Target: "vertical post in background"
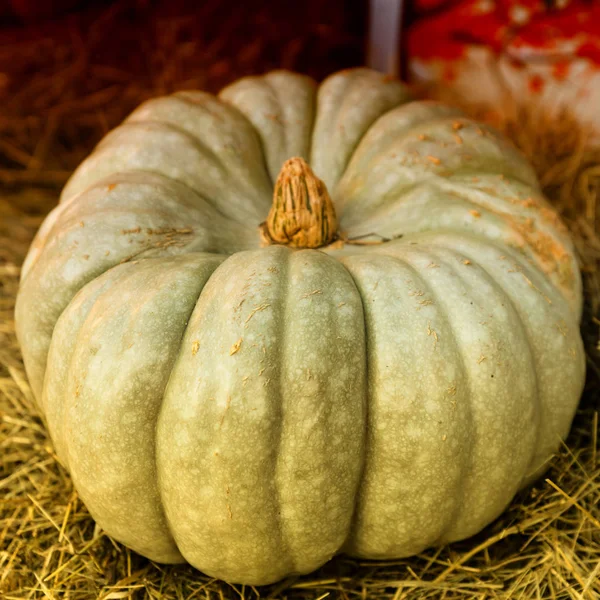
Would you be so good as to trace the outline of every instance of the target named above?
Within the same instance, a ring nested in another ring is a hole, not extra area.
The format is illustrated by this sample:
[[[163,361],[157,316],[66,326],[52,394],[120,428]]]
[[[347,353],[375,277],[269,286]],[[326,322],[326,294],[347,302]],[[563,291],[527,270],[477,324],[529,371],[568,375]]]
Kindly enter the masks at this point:
[[[367,56],[367,67],[395,76],[400,76],[401,72],[400,49],[400,43],[404,0],[369,0],[369,22]]]

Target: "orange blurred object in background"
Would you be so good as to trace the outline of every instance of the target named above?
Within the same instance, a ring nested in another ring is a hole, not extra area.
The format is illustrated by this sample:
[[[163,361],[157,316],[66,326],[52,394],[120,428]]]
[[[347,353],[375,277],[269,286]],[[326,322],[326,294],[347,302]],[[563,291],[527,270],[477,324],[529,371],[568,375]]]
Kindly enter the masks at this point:
[[[416,18],[405,33],[410,79],[425,85],[434,96],[490,106],[504,111],[509,104],[533,101],[551,110],[558,110],[566,105],[575,112],[578,118],[600,130],[598,110],[600,103],[600,2],[584,0],[415,0]]]

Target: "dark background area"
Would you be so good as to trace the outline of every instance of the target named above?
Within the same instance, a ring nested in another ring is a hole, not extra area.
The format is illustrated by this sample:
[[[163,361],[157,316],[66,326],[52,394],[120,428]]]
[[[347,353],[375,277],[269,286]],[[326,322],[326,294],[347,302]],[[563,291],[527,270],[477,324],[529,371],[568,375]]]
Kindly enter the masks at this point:
[[[309,74],[319,80],[335,70],[363,64],[368,17],[368,2],[309,0],[293,3],[283,1],[249,0],[242,2],[215,0],[199,2],[179,0],[56,0],[52,2],[29,0],[4,0],[0,5],[0,184],[11,186],[18,184],[60,185],[96,142],[146,98],[180,89],[202,89],[213,92],[241,76],[260,73],[276,68],[286,68]]]

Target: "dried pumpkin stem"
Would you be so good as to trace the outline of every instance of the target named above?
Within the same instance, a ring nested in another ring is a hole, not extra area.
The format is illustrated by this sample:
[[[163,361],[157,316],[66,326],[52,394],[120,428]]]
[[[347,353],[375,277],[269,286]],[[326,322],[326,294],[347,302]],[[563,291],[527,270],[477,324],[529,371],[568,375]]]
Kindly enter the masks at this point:
[[[297,248],[317,248],[327,245],[337,238],[337,220],[334,207],[324,182],[317,177],[304,159],[296,157],[286,161],[282,167],[275,185],[272,205],[266,221],[259,226],[264,245],[279,244]]]

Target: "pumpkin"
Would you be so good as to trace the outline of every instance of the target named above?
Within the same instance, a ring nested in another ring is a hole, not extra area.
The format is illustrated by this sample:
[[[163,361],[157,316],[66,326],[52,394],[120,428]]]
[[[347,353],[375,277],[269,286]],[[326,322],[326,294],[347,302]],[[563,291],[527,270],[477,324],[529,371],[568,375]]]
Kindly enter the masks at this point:
[[[148,101],[103,140],[68,181],[58,205],[42,224],[24,264],[16,312],[17,328],[28,376],[58,454],[95,521],[112,537],[157,562],[188,562],[210,575],[232,582],[267,584],[294,573],[309,573],[338,553],[377,559],[403,557],[475,534],[503,511],[518,490],[540,475],[570,426],[584,382],[584,356],[578,326],[582,302],[580,275],[569,234],[543,196],[531,167],[514,147],[491,128],[471,121],[456,109],[426,101],[412,101],[403,84],[364,68],[334,74],[318,86],[306,76],[279,71],[234,82],[217,96],[190,91]]]

